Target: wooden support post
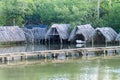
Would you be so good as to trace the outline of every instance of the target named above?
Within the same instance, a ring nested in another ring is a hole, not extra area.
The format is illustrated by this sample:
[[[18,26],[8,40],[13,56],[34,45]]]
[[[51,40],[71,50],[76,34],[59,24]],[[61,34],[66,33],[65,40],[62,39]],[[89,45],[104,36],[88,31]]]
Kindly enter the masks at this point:
[[[7,61],[7,57],[4,57],[4,61],[6,62]]]
[[[2,62],[2,57],[0,57],[0,62]]]
[[[23,60],[23,56],[21,56],[21,62]]]
[[[57,58],[57,53],[54,52],[52,55],[52,56],[54,59]]]
[[[49,46],[50,44],[50,37],[49,35],[49,41],[48,39],[49,42]]]
[[[117,49],[116,50],[115,48],[114,53],[117,54]]]
[[[39,60],[40,55],[39,57],[39,54],[37,56]]]
[[[47,54],[45,54],[45,58],[47,58]]]
[[[27,54],[25,54],[25,58],[27,61]]]
[[[66,51],[66,57],[68,57],[68,51]]]
[[[94,40],[92,35],[92,48],[94,45]]]
[[[8,56],[7,58],[8,62],[10,60]]]
[[[56,56],[54,51],[54,53],[54,59]]]
[[[86,53],[86,56],[88,56],[88,53]]]
[[[63,43],[62,39],[61,38],[60,41],[62,45]]]
[[[82,55],[84,55],[84,51],[83,50],[81,51]]]
[[[9,60],[9,56],[8,59],[7,64],[9,65],[10,64]]]
[[[104,55],[104,57],[107,53],[108,52],[104,49],[103,51]]]
[[[12,55],[12,61],[14,61],[14,57]]]
[[[104,55],[106,51],[104,49],[103,51]]]

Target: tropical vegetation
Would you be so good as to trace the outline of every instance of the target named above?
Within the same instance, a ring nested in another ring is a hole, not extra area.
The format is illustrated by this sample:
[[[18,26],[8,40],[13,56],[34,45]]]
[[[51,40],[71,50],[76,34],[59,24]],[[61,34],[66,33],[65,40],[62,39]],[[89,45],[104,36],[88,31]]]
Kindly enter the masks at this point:
[[[120,32],[120,0],[0,0],[0,24],[1,26],[10,25],[17,25],[21,26],[24,24],[43,24],[50,25],[54,23],[68,23],[74,26],[80,24],[90,24],[94,27],[111,27],[115,29],[116,31]]]

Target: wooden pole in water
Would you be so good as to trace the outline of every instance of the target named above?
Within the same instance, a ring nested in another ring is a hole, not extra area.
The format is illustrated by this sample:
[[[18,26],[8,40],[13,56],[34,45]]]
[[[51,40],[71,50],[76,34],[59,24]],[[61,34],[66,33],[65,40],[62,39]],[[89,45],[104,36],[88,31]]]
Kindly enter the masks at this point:
[[[55,58],[55,51],[53,57]]]
[[[120,40],[119,42],[119,47],[120,45]]]
[[[8,61],[7,60],[7,57],[4,57],[4,62]]]
[[[14,61],[14,57],[12,55],[12,61]]]
[[[68,57],[68,51],[66,51],[66,57]]]
[[[50,44],[50,35],[49,37],[49,46]]]
[[[23,60],[23,56],[21,56],[21,62]]]
[[[27,60],[27,52],[25,55],[25,59]]]
[[[105,38],[105,47],[107,47],[107,40]]]
[[[94,40],[92,35],[92,48],[94,45]]]
[[[47,54],[45,52],[45,58],[47,58]]]
[[[63,44],[62,38],[60,38],[61,44]]]
[[[37,56],[39,60],[39,53]]]

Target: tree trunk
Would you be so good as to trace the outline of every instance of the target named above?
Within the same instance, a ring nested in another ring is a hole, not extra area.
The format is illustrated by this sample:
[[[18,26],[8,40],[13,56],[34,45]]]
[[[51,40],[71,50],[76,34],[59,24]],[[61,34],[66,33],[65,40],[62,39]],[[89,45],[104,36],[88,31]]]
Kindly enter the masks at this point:
[[[99,19],[100,16],[100,0],[98,0],[97,3],[97,15]]]

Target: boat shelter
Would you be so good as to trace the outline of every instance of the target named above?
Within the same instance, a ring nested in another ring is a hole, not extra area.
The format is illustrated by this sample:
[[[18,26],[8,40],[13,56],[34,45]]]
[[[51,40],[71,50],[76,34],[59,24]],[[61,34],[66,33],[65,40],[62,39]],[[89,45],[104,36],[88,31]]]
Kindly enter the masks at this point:
[[[94,41],[97,42],[101,42],[99,43],[103,42],[101,43],[106,42],[111,42],[115,41],[115,40],[117,36],[117,32],[113,29],[109,27],[104,27],[100,28],[96,28],[95,32],[93,36]]]
[[[87,25],[79,25],[75,27],[72,31],[68,40],[69,41],[73,43],[74,42],[76,42],[76,40],[86,41],[87,42],[91,42],[92,40],[92,36],[95,30],[90,24],[85,24]]]
[[[68,31],[70,25],[68,24],[53,24],[49,29],[47,32],[46,37],[45,35],[46,40],[51,40],[52,38],[52,41],[57,41],[55,42],[60,41],[62,43],[63,40],[68,40],[69,36]]]
[[[28,25],[24,27],[23,30],[25,34],[27,41],[28,42],[40,42],[42,39],[42,42],[45,38],[45,35],[47,31],[47,29],[45,25]]]
[[[0,42],[4,42],[2,43],[7,42],[21,42],[26,40],[23,30],[17,26],[0,26]]]

